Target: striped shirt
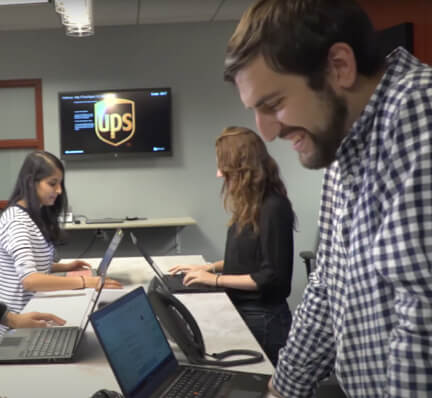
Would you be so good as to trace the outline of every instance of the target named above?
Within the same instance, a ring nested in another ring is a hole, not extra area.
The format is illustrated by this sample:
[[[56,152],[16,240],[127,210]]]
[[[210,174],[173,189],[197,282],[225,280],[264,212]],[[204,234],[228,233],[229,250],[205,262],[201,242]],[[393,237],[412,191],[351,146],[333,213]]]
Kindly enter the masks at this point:
[[[388,55],[386,72],[367,105],[338,150],[336,160],[325,172],[319,219],[320,243],[317,255],[316,268],[305,291],[302,304],[297,308],[286,346],[280,352],[278,365],[273,382],[277,390],[285,397],[312,397],[318,381],[334,370],[341,386],[350,398],[425,398],[431,396],[432,386],[432,68],[422,64],[407,52],[400,48]]]
[[[18,206],[13,206],[6,209],[2,214],[0,218],[0,301],[6,303],[10,311],[20,312],[23,308],[33,296],[34,292],[24,290],[22,282],[26,277],[35,272],[44,273],[50,272],[54,257],[55,248],[53,244],[47,242],[43,235],[26,210]],[[5,326],[0,326],[0,331],[5,329]]]

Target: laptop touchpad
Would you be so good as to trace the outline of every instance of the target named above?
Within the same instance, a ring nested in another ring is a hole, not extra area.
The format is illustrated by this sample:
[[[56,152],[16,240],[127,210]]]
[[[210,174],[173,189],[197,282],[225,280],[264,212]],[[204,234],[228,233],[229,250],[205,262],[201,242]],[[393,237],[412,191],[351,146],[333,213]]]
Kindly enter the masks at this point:
[[[262,393],[254,391],[246,390],[244,390],[232,389],[227,397],[228,398],[259,398],[263,396]]]

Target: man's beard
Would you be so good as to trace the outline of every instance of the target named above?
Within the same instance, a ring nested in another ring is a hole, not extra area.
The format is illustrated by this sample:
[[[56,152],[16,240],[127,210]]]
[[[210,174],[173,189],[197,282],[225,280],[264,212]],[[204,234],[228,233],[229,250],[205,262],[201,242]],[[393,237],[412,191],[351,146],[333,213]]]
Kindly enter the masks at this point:
[[[348,108],[345,99],[336,95],[332,88],[328,86],[322,92],[323,101],[329,102],[329,113],[330,117],[328,120],[327,126],[319,130],[312,132],[306,131],[307,136],[311,139],[315,150],[308,157],[304,154],[300,153],[299,158],[303,166],[310,169],[318,169],[328,167],[335,159],[337,151],[346,133],[345,130],[348,113]]]

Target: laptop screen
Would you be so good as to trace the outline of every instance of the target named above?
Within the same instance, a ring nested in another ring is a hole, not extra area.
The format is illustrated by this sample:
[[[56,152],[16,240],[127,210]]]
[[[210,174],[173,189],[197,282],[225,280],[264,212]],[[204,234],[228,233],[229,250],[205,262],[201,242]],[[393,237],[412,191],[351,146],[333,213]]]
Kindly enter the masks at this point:
[[[123,237],[123,232],[121,229],[117,229],[107,249],[106,250],[97,270],[97,275],[101,276],[105,274],[112,259],[114,254],[120,243]]]
[[[96,308],[96,304],[98,301],[104,286],[105,280],[105,274],[100,279],[98,286],[93,292],[89,302],[87,308],[81,321],[80,327],[79,336],[76,341],[75,346],[78,346],[85,331],[86,331],[88,324],[90,320],[90,316]]]
[[[117,229],[108,247],[105,252],[102,260],[98,269],[98,275],[100,275],[100,279],[98,288],[94,291],[91,298],[81,322],[80,329],[80,336],[77,340],[77,344],[79,344],[81,338],[87,327],[89,322],[89,318],[90,314],[94,311],[96,304],[100,296],[105,280],[108,267],[112,260],[115,252],[117,249],[124,235],[122,229]]]
[[[125,396],[130,397],[147,397],[162,384],[177,367],[177,362],[151,307],[147,297],[141,286],[91,316],[91,322]]]
[[[153,270],[157,276],[163,287],[168,291],[169,291],[169,287],[165,284],[164,274],[150,256],[146,251],[133,233],[134,232],[130,232],[130,236],[133,243],[138,249],[139,251]]]

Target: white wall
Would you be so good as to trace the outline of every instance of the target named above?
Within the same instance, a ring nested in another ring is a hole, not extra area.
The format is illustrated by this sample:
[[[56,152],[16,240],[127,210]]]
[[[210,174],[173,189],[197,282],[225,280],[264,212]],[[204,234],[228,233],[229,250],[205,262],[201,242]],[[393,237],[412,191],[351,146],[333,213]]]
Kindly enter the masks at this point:
[[[204,23],[98,28],[94,37],[78,39],[65,37],[63,29],[33,32],[0,32],[0,79],[42,78],[45,148],[59,156],[59,128],[57,94],[61,91],[169,86],[173,94],[173,156],[168,158],[107,161],[68,162],[66,179],[69,197],[74,212],[92,217],[119,217],[136,215],[150,217],[191,216],[197,220],[198,226],[185,228],[182,233],[182,248],[187,253],[202,253],[209,260],[217,260],[223,256],[227,218],[219,195],[221,182],[215,178],[215,164],[214,141],[226,125],[244,125],[255,128],[253,115],[244,109],[234,87],[222,81],[225,45],[235,25],[226,22],[208,24]],[[279,163],[299,221],[298,232],[295,237],[296,252],[293,291],[290,302],[293,307],[298,303],[305,285],[304,265],[298,255],[298,251],[313,249],[322,173],[307,171],[300,166],[296,155],[285,141],[269,144],[270,151]]]

